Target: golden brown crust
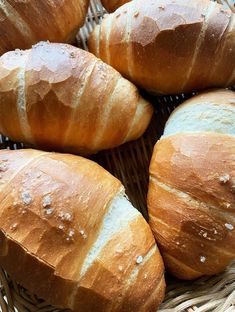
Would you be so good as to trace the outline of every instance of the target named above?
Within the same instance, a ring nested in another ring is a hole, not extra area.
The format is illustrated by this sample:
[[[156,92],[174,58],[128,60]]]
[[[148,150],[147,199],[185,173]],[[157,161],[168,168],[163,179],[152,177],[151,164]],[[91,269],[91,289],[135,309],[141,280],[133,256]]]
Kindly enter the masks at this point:
[[[148,199],[148,203],[150,218],[150,223],[158,242],[167,267],[173,273],[180,278],[190,279],[205,275],[211,275],[223,271],[235,257],[234,247],[235,233],[235,218],[234,214],[235,204],[234,190],[235,182],[235,164],[234,160],[235,140],[233,136],[215,133],[179,133],[162,139],[156,144],[150,166],[150,181]],[[229,181],[222,182],[228,176]]]
[[[51,44],[44,42],[36,45],[30,50],[15,52],[8,52],[0,58],[0,113],[0,129],[2,133],[17,141],[25,142],[44,149],[68,151],[83,154],[95,153],[100,150],[117,146],[127,141],[132,140],[142,135],[149,123],[153,110],[149,103],[141,98],[136,87],[126,80],[122,78],[120,74],[89,53],[68,45],[58,44]],[[14,124],[7,121],[10,116],[14,118]]]
[[[89,49],[103,60],[115,68],[126,77],[138,85],[154,93],[167,94],[179,93],[219,86],[226,86],[235,84],[235,75],[234,71],[235,65],[235,15],[229,10],[225,10],[220,4],[207,0],[191,1],[187,2],[183,0],[162,0],[158,1],[146,0],[134,0],[118,9],[115,13],[109,15],[93,32],[89,40]]]
[[[131,0],[101,0],[102,5],[103,5],[108,12],[113,12],[118,8],[124,4],[130,1]]]
[[[79,27],[83,25],[88,7],[89,1],[87,0],[47,0],[45,1],[29,0],[22,1],[10,0],[1,1],[0,8],[0,27],[1,31],[0,40],[0,54],[18,48],[22,49],[29,48],[34,44],[42,40],[49,40],[53,42],[65,42],[73,40]]]
[[[162,299],[165,287],[163,273],[163,263],[149,227],[143,218],[120,193],[123,188],[120,182],[106,171],[95,163],[83,158],[66,154],[47,153],[34,150],[20,150],[16,151],[0,151],[0,168],[1,174],[0,197],[1,201],[0,214],[0,264],[16,281],[40,297],[57,306],[83,312],[94,311],[133,311],[133,307],[145,312],[145,301],[156,309]],[[139,290],[137,299],[132,290],[138,286]],[[152,293],[151,300],[147,300]]]

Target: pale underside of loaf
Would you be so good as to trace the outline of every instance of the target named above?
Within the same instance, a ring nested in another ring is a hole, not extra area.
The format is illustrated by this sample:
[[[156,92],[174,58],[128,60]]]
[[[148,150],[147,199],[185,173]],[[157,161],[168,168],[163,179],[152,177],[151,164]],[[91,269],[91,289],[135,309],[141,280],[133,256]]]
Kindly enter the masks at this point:
[[[150,219],[150,224],[153,230],[168,269],[177,276],[184,279],[191,279],[206,275],[212,275],[223,271],[235,257],[235,199],[234,195],[235,189],[235,131],[234,127],[235,117],[235,92],[226,90],[218,90],[198,95],[187,101],[173,112],[166,125],[163,137],[155,146],[150,168],[150,182],[148,200]]]
[[[77,311],[128,311],[133,308],[142,311],[153,311],[161,301],[164,293],[163,263],[150,230],[140,213],[134,208],[125,196],[121,183],[96,164],[88,160],[70,155],[48,153],[31,150],[23,150],[12,152],[5,151],[0,153],[1,187],[0,228],[0,241],[2,247],[0,251],[0,263],[14,279],[34,293],[45,299],[50,303],[63,308],[71,308]]]

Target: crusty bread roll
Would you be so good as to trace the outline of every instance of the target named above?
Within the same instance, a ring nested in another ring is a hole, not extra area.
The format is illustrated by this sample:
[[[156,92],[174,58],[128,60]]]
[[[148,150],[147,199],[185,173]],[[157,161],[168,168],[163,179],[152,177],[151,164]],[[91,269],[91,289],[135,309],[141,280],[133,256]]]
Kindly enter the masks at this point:
[[[115,68],[128,79],[143,88],[151,92],[161,94],[174,94],[213,87],[235,85],[235,14],[215,2],[207,0],[188,1],[184,0],[134,0],[118,9],[115,13],[109,15],[97,26],[89,38],[89,50]]]
[[[86,51],[64,44],[52,44],[43,42],[36,45],[31,50],[7,52],[0,59],[0,132],[16,141],[25,142],[43,149],[66,151],[82,154],[91,154],[100,150],[117,146],[127,141],[135,139],[142,135],[150,121],[153,110],[150,104],[140,97],[137,89],[133,84],[126,80],[116,71]]]
[[[101,0],[101,2],[105,8],[108,12],[113,12],[119,7],[126,3],[132,1],[130,0]],[[225,7],[229,7],[234,13],[235,11],[235,4],[234,0],[213,0],[211,1],[216,1],[221,4],[225,5]]]
[[[97,164],[89,160],[77,156],[43,152],[34,150],[0,151],[1,190],[0,221],[0,264],[9,274],[15,280],[35,294],[56,306],[81,312],[132,311],[155,311],[164,296],[165,285],[163,271],[163,263],[150,229],[147,223],[141,215],[126,198],[123,186],[119,181]]]
[[[101,0],[102,5],[103,5],[108,12],[112,12],[116,10],[117,8],[130,1],[131,0]]]
[[[79,27],[83,25],[85,18],[89,2],[88,0],[45,0],[41,1],[37,0],[26,0],[22,1],[14,0],[2,0],[0,3],[0,54],[18,48],[22,49],[29,48],[34,44],[41,40],[49,40],[55,42],[64,42],[73,40],[77,32]]]
[[[235,257],[235,131],[235,92],[224,90],[216,90],[196,96],[187,101],[173,112],[166,125],[163,137],[155,145],[150,167],[150,180],[148,196],[148,206],[150,218],[150,224],[158,243],[168,270],[181,279],[193,279],[205,275],[211,275],[223,271]]]

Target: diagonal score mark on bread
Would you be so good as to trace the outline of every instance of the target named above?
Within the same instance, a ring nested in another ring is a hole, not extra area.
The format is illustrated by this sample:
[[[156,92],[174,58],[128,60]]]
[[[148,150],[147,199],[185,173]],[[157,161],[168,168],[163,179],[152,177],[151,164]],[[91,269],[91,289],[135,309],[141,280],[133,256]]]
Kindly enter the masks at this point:
[[[230,86],[235,79],[235,67],[234,69],[231,74],[231,75],[228,79],[228,81],[227,81],[225,86],[228,87]],[[231,18],[230,25],[228,26],[230,26],[227,31],[229,34],[230,30],[232,34],[233,29],[235,29],[235,16],[234,14]],[[235,9],[234,12],[235,14]]]
[[[197,209],[202,212],[204,216],[207,215],[209,216],[210,211],[217,211],[222,218],[224,213],[224,215],[230,216],[231,220],[235,221],[235,215],[231,216],[229,213],[224,210],[221,212],[218,207],[214,206],[208,206],[208,204],[195,198],[189,194],[185,192],[183,192],[164,183],[163,183],[156,179],[151,177],[151,180],[160,188],[176,196],[186,204],[188,205],[189,209],[193,209],[191,210]],[[180,230],[172,226],[174,225],[169,225],[165,222],[152,213],[151,216],[153,223],[158,223],[163,225],[167,227],[171,230],[175,232],[176,237]],[[234,252],[224,246],[223,250],[227,255],[234,256],[235,254]],[[180,216],[184,213],[181,209],[176,206],[174,212]],[[190,239],[191,234],[185,231],[185,229],[180,229],[184,234],[184,236]],[[216,238],[211,238],[208,234],[205,238],[204,244],[208,241],[216,240]],[[220,247],[214,246],[214,245],[210,247],[216,251],[220,251]],[[194,236],[194,241],[200,242],[200,237]],[[163,211],[167,209],[162,207]]]
[[[221,206],[219,207],[215,205],[211,202],[208,200],[209,201],[204,201],[200,199],[185,191],[182,191],[171,185],[159,180],[159,176],[158,178],[151,176],[150,179],[157,187],[159,187],[168,192],[175,195],[181,200],[193,208],[197,208],[203,212],[207,214],[209,214],[210,211],[218,213],[222,216],[224,215],[227,216],[231,216],[234,222],[235,220],[235,216],[231,215],[231,213],[229,209],[222,205],[223,204],[223,200],[221,198]],[[233,207],[230,207],[231,211],[233,211]],[[177,208],[176,206],[176,210],[177,212]]]
[[[228,25],[227,26],[223,33],[222,33],[218,42],[217,47],[214,53],[215,53],[215,57],[214,64],[209,73],[209,78],[214,76],[212,75],[219,75],[219,74],[218,70],[216,73],[218,66],[222,64],[222,60],[221,55],[225,54],[227,49],[228,50],[232,50],[226,46],[226,38],[228,42],[229,41],[233,41],[231,38],[233,35],[235,39],[234,33],[235,25],[235,15],[231,14]],[[226,86],[230,87],[234,80],[235,68],[228,77],[227,81],[226,81],[224,86]]]
[[[29,26],[26,22],[21,16],[8,1],[4,0],[0,0],[0,10],[2,10],[7,17],[18,31],[21,33],[24,38],[26,38],[30,39],[30,42],[34,36],[34,35]]]
[[[19,117],[19,120],[22,132],[24,139],[31,143],[34,143],[30,124],[29,123],[27,113],[27,105],[26,96],[25,91],[26,93],[25,72],[26,66],[29,53],[28,51],[25,51],[25,53],[20,54],[19,70],[18,77],[18,96],[16,106],[17,104],[17,109]]]
[[[124,287],[122,291],[122,295],[125,296],[127,293],[129,289],[134,283],[136,280],[138,276],[138,274],[142,266],[144,267],[151,257],[155,255],[158,250],[157,249],[156,245],[154,245],[143,258],[143,261],[135,268],[130,273],[128,277]],[[121,306],[122,302],[121,301],[117,299],[113,307],[114,309],[119,307],[121,311]],[[153,292],[156,291],[158,292],[159,291],[158,287],[162,286],[160,282],[158,286],[157,285],[157,290],[154,288],[153,287]],[[160,277],[160,281],[162,279],[163,275]]]
[[[102,222],[99,234],[97,238],[89,252],[80,270],[80,278],[83,277],[89,268],[96,259],[108,240],[112,238],[111,233],[114,235],[119,232],[121,228],[126,227],[130,222],[136,218],[140,217],[140,213],[136,210],[132,209],[132,206],[128,200],[124,196],[124,188],[122,191],[114,197],[114,198],[107,209],[106,213]]]
[[[126,27],[126,32],[123,39],[127,46],[127,72],[129,77],[133,77],[133,70],[134,66],[132,58],[133,49],[131,39],[130,41],[132,29],[132,21],[134,13],[133,8],[132,8],[125,14],[128,14],[127,18]],[[114,18],[114,15],[113,16]]]
[[[85,67],[84,72],[82,75],[81,83],[80,87],[75,95],[75,96],[71,105],[73,108],[73,110],[71,112],[70,119],[70,123],[68,123],[68,126],[64,134],[63,144],[66,145],[68,142],[70,134],[71,136],[71,131],[73,127],[75,121],[76,115],[76,109],[80,103],[79,100],[80,102],[88,83],[89,85],[89,78],[91,75],[98,61],[95,61],[90,64],[89,64],[88,68],[86,68]]]
[[[105,107],[103,108],[102,119],[99,120],[99,127],[100,131],[98,132],[94,138],[93,143],[93,147],[96,149],[99,145],[99,144],[105,136],[106,132],[108,129],[107,127],[109,119],[112,114],[112,104],[114,100],[116,95],[121,91],[124,86],[125,83],[122,77],[120,76],[121,77],[116,77],[113,87],[113,89],[107,102]]]
[[[205,13],[204,21],[196,43],[196,45],[191,63],[191,65],[190,65],[184,81],[181,88],[184,89],[190,79],[192,72],[195,66],[197,61],[197,57],[200,50],[202,44],[204,40],[206,32],[208,25],[208,20],[210,16],[214,10],[216,6],[216,3],[212,1],[210,1],[210,2]]]

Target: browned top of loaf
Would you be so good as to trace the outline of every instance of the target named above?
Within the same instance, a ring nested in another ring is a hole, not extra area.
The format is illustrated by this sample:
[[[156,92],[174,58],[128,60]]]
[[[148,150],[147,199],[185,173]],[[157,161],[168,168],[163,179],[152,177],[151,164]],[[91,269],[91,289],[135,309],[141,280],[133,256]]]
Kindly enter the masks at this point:
[[[207,0],[190,1],[178,0],[134,0],[120,8],[102,21],[101,26],[97,26],[89,41],[90,50],[116,68],[125,76],[138,85],[150,91],[157,93],[178,93],[215,86],[224,86],[234,84],[235,80],[234,70],[235,66],[235,40],[234,15],[230,10],[226,10],[220,5],[215,2]]]
[[[125,204],[122,211],[122,201],[128,202],[123,196],[123,188],[120,182],[101,167],[92,161],[72,155],[49,153],[32,150],[20,150],[16,151],[1,151],[0,156],[1,189],[0,224],[0,263],[14,279],[34,293],[47,300],[52,304],[62,307],[71,308],[75,311],[127,311],[131,310],[148,311],[154,311],[162,299],[164,291],[163,263],[148,225],[139,212],[129,204]]]
[[[74,38],[78,29],[84,22],[89,1],[87,0],[46,0],[42,1],[34,0],[26,0],[22,1],[10,0],[0,2],[0,54],[18,48],[29,48],[33,44],[41,40],[48,40],[58,42],[64,42]]]

